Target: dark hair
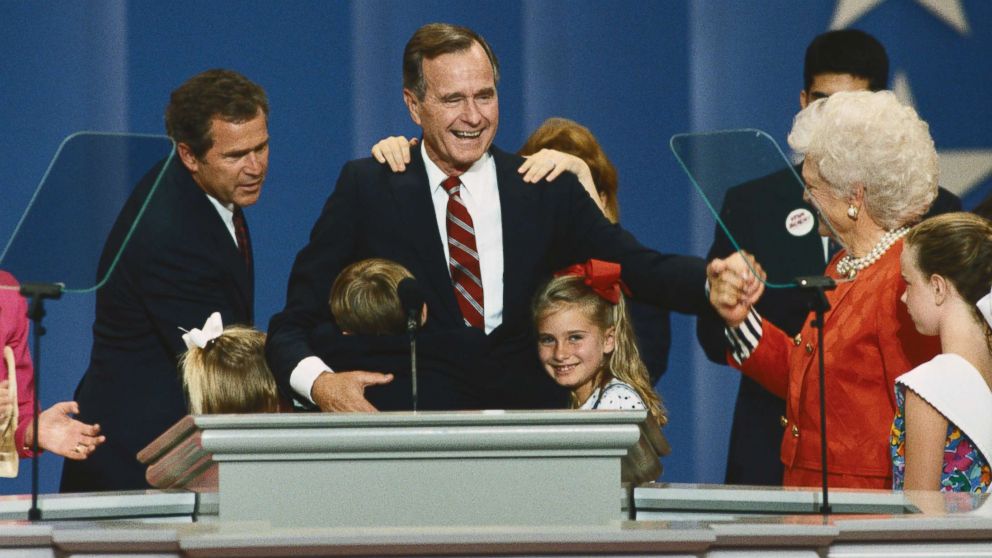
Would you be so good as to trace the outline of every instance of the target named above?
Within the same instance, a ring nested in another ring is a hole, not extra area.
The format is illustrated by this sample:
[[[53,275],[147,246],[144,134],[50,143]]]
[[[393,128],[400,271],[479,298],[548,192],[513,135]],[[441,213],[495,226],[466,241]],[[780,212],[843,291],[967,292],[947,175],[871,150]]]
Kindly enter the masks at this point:
[[[404,333],[406,325],[406,316],[397,291],[398,285],[404,279],[413,276],[404,266],[390,260],[374,258],[354,262],[342,270],[333,283],[329,303],[332,314],[339,328],[344,332],[366,335],[387,335]]]
[[[815,77],[824,74],[848,74],[869,80],[869,90],[878,91],[888,88],[889,59],[881,43],[868,33],[855,29],[846,29],[826,32],[816,37],[807,47],[804,66],[804,90],[808,92]]]
[[[234,123],[242,123],[254,119],[260,110],[267,117],[270,111],[265,91],[259,86],[235,71],[223,69],[211,69],[195,75],[172,92],[165,114],[165,124],[168,135],[176,142],[188,145],[193,155],[200,159],[212,146],[211,119],[217,118]]]
[[[431,23],[423,26],[416,31],[406,45],[403,57],[403,87],[413,92],[419,100],[423,100],[426,92],[426,86],[423,74],[423,60],[435,58],[444,54],[462,52],[470,49],[474,43],[479,44],[486,54],[492,66],[495,84],[499,83],[499,65],[496,57],[488,43],[479,34],[465,27],[443,23]]]
[[[971,306],[975,318],[982,324],[986,323],[975,303],[988,293],[992,284],[992,222],[968,212],[956,212],[944,214],[927,219],[917,225],[907,234],[905,244],[915,250],[916,264],[924,277],[928,278],[935,274],[944,277]]]
[[[546,119],[539,128],[533,132],[518,152],[521,155],[531,155],[545,148],[558,150],[581,158],[589,167],[597,192],[605,196],[605,215],[611,222],[617,223],[619,215],[617,196],[618,181],[616,169],[610,161],[594,136],[589,129],[572,120],[557,117]]]

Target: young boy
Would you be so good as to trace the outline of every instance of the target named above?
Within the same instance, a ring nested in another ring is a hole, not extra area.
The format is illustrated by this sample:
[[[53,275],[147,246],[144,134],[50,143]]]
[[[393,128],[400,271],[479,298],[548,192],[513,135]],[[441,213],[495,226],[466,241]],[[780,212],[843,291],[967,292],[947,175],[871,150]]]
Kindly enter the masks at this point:
[[[406,332],[407,317],[398,293],[398,285],[403,280],[414,276],[403,266],[390,260],[374,258],[360,261],[350,265],[343,270],[333,283],[329,302],[331,312],[340,330],[347,335],[400,335]],[[426,320],[426,305],[423,305],[421,323]]]

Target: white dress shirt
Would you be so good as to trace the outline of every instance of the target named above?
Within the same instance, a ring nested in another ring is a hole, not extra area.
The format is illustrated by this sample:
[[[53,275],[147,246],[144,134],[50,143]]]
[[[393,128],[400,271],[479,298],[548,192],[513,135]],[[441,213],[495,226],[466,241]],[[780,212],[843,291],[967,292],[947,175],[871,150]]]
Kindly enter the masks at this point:
[[[237,242],[237,238],[233,221],[234,204],[225,205],[218,200],[208,194],[205,194],[207,198],[215,208],[226,226],[236,247],[238,246]]]
[[[503,303],[503,278],[504,266],[501,209],[495,163],[491,155],[487,153],[460,176],[462,187],[460,193],[463,202],[472,218],[476,236],[476,247],[480,257],[480,268],[483,287],[485,319],[485,333],[489,333],[502,323]],[[446,263],[449,257],[446,223],[448,195],[441,184],[448,176],[426,155],[426,148],[420,150],[425,165],[439,232]],[[311,392],[313,384],[321,373],[333,370],[317,356],[310,356],[300,361],[291,373],[290,384],[293,389],[312,403]]]

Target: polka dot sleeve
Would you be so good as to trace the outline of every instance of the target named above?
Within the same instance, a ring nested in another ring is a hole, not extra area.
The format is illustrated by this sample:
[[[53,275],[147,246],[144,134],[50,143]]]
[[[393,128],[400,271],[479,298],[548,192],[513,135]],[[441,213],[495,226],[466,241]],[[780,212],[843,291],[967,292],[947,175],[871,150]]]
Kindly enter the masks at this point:
[[[624,383],[616,382],[607,386],[603,393],[597,409],[618,410],[642,410],[646,408],[644,402],[632,387]]]

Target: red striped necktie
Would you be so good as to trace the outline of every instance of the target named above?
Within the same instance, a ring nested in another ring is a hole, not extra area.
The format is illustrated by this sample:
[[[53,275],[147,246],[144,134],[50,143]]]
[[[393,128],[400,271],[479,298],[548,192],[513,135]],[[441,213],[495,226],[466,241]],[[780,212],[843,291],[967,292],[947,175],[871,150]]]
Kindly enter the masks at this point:
[[[460,195],[462,184],[458,177],[449,177],[441,184],[449,196],[447,205],[446,224],[449,253],[449,266],[456,299],[466,324],[483,330],[485,325],[484,300],[479,257],[477,250],[473,221]]]
[[[238,248],[249,272],[252,272],[252,253],[250,241],[246,223],[242,209],[236,205],[233,214],[233,221]]]

